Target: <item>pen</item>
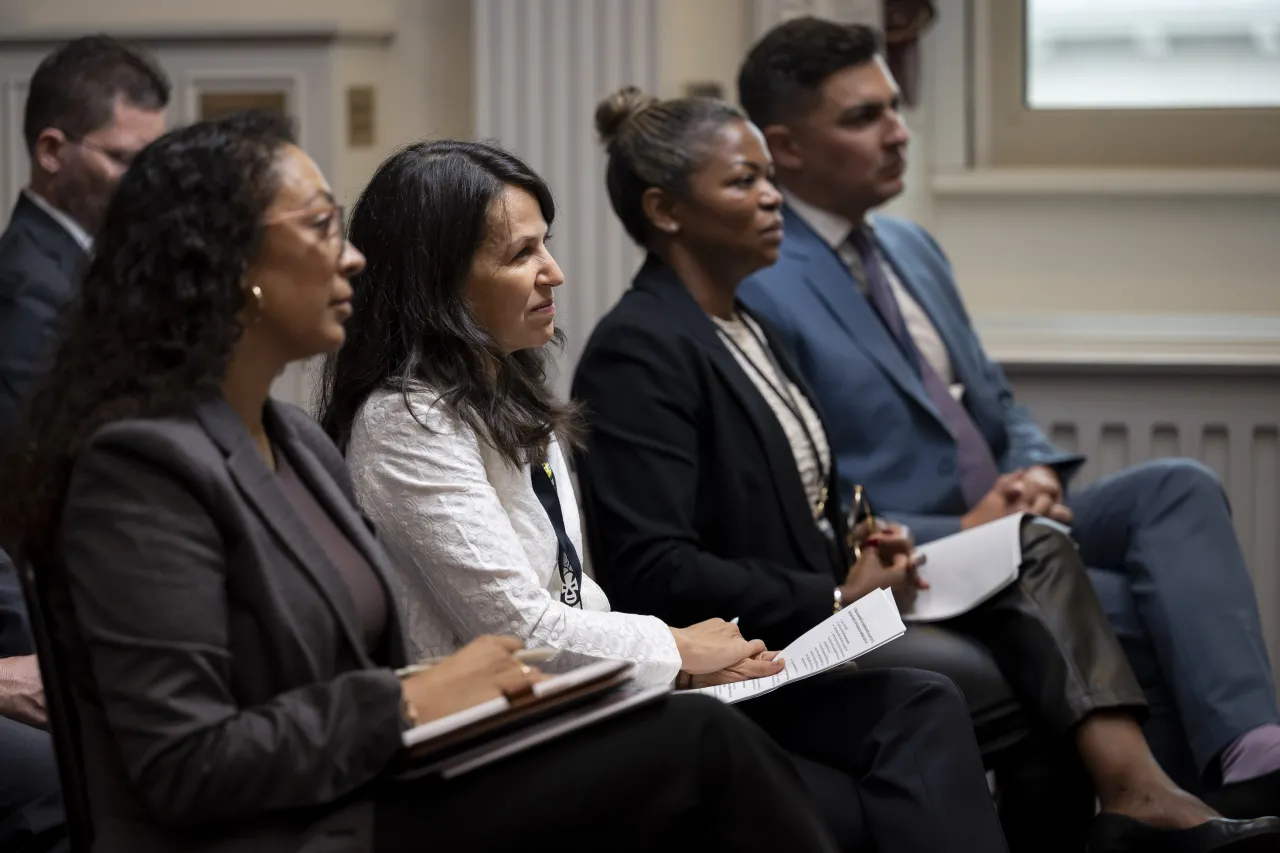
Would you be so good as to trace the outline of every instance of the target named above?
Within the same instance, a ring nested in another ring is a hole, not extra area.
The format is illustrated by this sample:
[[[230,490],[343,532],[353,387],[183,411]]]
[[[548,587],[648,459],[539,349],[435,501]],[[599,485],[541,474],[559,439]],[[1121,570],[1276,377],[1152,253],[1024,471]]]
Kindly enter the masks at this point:
[[[558,653],[555,649],[547,647],[523,649],[516,651],[513,656],[516,661],[524,664],[546,662]],[[402,678],[423,671],[444,660],[446,657],[431,657],[423,660],[415,664],[404,667],[395,671],[397,677]]]
[[[739,620],[739,617],[734,617],[734,618],[730,620],[730,624],[734,624],[734,625],[738,624]]]

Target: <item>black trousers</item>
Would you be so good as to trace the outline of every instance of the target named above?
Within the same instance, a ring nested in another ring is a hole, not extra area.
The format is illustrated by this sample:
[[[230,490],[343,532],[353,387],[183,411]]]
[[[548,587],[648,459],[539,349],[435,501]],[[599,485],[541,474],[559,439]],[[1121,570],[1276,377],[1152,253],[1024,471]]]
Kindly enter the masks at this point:
[[[967,708],[955,684],[934,673],[905,669],[866,671],[839,668],[736,706],[796,757],[797,766],[844,850],[917,853],[994,853],[1007,849],[985,779]]]
[[[451,781],[418,781],[384,787],[375,805],[376,851],[496,851],[530,849],[589,852],[658,850],[813,851],[833,851],[837,849],[788,755],[745,716],[713,699],[697,696],[675,696],[649,708],[600,724]]]
[[[1029,521],[1022,529],[1022,564],[1017,582],[972,612],[942,624],[911,627],[905,637],[863,658],[863,665],[888,666],[912,665],[941,672],[955,680],[966,696],[984,759],[997,775],[1002,825],[1014,853],[1078,853],[1085,845],[1095,806],[1094,794],[1070,734],[1086,715],[1100,709],[1124,709],[1140,717],[1146,709],[1142,691],[1106,618],[1074,546],[1068,537],[1048,526]]]
[[[66,850],[66,828],[56,763],[50,737],[46,732],[0,716],[0,851],[21,851],[25,853]]]

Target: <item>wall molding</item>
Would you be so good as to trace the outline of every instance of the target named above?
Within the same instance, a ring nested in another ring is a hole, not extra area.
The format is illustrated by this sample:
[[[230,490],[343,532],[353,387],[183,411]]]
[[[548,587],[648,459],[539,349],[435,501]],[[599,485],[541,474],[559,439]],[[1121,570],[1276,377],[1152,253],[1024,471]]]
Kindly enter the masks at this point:
[[[269,22],[240,25],[220,23],[203,27],[193,24],[162,26],[130,25],[102,30],[114,38],[135,43],[214,43],[233,42],[241,45],[254,42],[343,43],[388,44],[395,38],[395,24],[389,21],[354,24],[318,21],[311,23]],[[84,28],[66,27],[53,27],[34,29],[11,29],[0,34],[0,47],[50,47],[84,35]]]
[[[1173,368],[1231,368],[1280,370],[1280,316],[1218,315],[1147,315],[1029,314],[1006,313],[975,316],[974,323],[990,357],[1004,365],[1043,367],[1063,366]]]
[[[930,178],[930,187],[936,197],[1042,197],[1065,196],[1116,197],[1280,197],[1280,169],[1179,169],[987,168],[967,170],[935,172]]]

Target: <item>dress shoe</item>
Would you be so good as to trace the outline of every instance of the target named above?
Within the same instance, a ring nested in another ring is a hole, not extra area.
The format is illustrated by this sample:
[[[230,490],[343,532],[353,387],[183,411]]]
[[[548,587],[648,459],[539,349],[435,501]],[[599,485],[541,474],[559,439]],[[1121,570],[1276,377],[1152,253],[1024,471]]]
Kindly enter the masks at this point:
[[[1197,826],[1185,829],[1169,829],[1156,827],[1122,815],[1103,812],[1093,822],[1088,849],[1089,853],[1207,853],[1212,850],[1227,853],[1258,853],[1280,851],[1280,818],[1270,817],[1247,820],[1213,819]]]
[[[1203,801],[1226,818],[1246,819],[1266,815],[1280,814],[1280,769],[1265,775],[1238,782],[1227,784],[1202,796]]]

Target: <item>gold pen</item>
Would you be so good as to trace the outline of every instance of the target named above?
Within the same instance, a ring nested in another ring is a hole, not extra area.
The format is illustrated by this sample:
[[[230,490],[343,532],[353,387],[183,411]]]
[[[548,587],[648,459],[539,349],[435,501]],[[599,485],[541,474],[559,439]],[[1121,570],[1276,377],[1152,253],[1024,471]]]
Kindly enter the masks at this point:
[[[540,647],[519,650],[512,655],[516,661],[525,664],[546,662],[557,654],[557,650],[547,647]],[[415,664],[404,667],[395,671],[396,677],[403,678],[416,673],[424,671],[446,659],[445,656],[427,658]]]

